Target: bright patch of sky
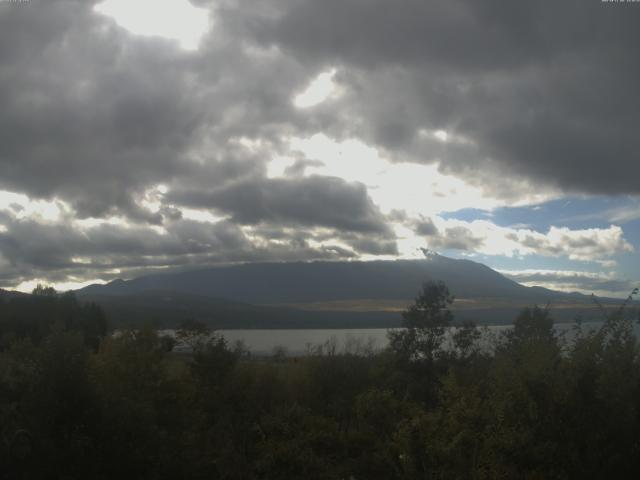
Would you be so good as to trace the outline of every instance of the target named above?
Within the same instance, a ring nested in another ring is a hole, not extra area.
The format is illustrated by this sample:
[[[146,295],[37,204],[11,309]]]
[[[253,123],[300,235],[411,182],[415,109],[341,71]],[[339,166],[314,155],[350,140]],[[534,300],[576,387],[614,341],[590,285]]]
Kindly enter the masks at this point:
[[[322,103],[331,97],[339,96],[339,89],[334,80],[334,77],[337,71],[336,69],[332,69],[321,73],[314,79],[310,83],[305,89],[305,90],[295,96],[293,100],[294,105],[299,108],[308,108],[313,107]]]
[[[51,282],[44,279],[32,279],[21,283],[15,287],[15,290],[26,293],[31,293],[38,284],[52,286],[59,292],[67,292],[65,291],[80,289],[92,284],[102,284],[107,283],[99,279],[93,280],[57,282],[52,285]]]
[[[180,210],[183,219],[192,220],[200,222],[205,222],[213,224],[225,219],[225,217],[214,215],[211,211],[205,210],[185,208],[181,208]]]
[[[27,195],[6,191],[0,191],[0,211],[5,210],[10,211],[18,219],[35,217],[47,221],[55,221],[59,220],[63,213],[68,207],[62,202],[58,200],[53,201],[39,200],[32,200]]]
[[[382,156],[378,150],[356,139],[337,141],[323,134],[317,134],[309,138],[301,138],[293,137],[288,140],[291,151],[302,153],[306,159],[313,161],[305,170],[306,175],[314,174],[339,177],[351,182],[360,182],[368,187],[368,192],[373,201],[386,213],[396,210],[404,210],[409,216],[432,215],[447,211],[456,211],[472,204],[488,211],[504,204],[501,200],[487,196],[478,188],[468,184],[458,178],[440,173],[437,164],[425,165],[410,163],[394,163]],[[269,166],[269,175],[273,177],[283,175],[288,167],[293,167],[297,158],[278,157]]]
[[[207,10],[193,6],[188,0],[105,0],[94,7],[95,11],[114,19],[118,25],[136,35],[162,37],[178,41],[181,47],[186,50],[196,50],[202,37],[208,32],[210,25],[209,14]]]
[[[82,229],[88,229],[107,225],[124,227],[128,226],[128,222],[122,217],[112,216],[114,217],[98,218],[93,218],[93,217],[82,219],[75,219],[73,223]]]

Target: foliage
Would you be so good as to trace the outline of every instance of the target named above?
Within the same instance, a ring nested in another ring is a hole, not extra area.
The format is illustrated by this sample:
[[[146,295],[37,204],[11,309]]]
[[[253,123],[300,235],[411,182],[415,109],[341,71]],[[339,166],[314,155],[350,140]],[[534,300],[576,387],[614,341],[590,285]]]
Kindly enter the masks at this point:
[[[222,337],[190,321],[182,325],[181,340],[191,344],[193,352],[171,351],[171,344],[151,328],[119,331],[117,335],[101,336],[103,315],[69,297],[40,292],[27,300],[6,303],[0,307],[3,340],[0,352],[0,479],[49,478],[84,479],[135,478],[166,479],[281,479],[568,478],[634,478],[640,474],[640,357],[629,303],[606,317],[600,327],[589,331],[577,322],[570,339],[559,336],[548,309],[535,307],[522,311],[511,330],[491,339],[471,324],[452,327],[451,296],[443,284],[426,284],[415,302],[404,314],[406,331],[392,333],[390,349],[378,353],[358,344],[341,353],[331,341],[296,359],[279,350],[272,357],[250,358],[239,348],[230,348]]]
[[[446,328],[450,326],[453,316],[448,307],[452,304],[454,299],[446,286],[441,282],[427,282],[422,285],[422,290],[410,307],[403,312],[403,329],[389,333],[391,348],[400,356],[410,360],[422,359],[428,361],[432,361],[443,353],[442,346],[446,332]]]
[[[66,331],[78,332],[82,335],[84,343],[90,348],[97,349],[102,338],[107,334],[108,328],[107,318],[101,308],[93,303],[85,304],[78,302],[73,293],[57,294],[53,288],[38,285],[31,296],[13,298],[5,302],[0,302],[0,351],[13,341],[27,339],[37,344],[41,343],[45,338],[55,332]]]

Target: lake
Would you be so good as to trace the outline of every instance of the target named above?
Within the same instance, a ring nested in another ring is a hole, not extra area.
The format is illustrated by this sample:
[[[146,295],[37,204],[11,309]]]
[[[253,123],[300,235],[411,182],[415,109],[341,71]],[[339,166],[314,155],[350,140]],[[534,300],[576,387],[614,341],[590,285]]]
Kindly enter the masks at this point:
[[[388,343],[387,335],[388,329],[275,329],[219,330],[217,333],[223,336],[231,346],[240,341],[244,343],[244,347],[254,355],[271,355],[278,349],[289,355],[302,355],[321,345],[333,349],[337,352],[361,352],[365,349],[379,350],[385,348]],[[556,330],[561,334],[570,336],[575,323],[559,323],[555,325]],[[486,334],[490,336],[496,335],[512,327],[507,325],[486,327]],[[582,324],[584,330],[595,329],[602,324],[598,322],[586,322]],[[159,333],[173,336],[176,332],[173,330],[163,330]],[[640,333],[636,325],[636,334]],[[185,349],[178,346],[178,350]]]

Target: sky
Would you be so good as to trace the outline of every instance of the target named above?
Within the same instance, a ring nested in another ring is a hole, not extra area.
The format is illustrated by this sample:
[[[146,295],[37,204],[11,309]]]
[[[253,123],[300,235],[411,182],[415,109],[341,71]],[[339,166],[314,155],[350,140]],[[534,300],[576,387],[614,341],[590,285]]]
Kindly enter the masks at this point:
[[[640,2],[451,0],[197,0],[0,0],[0,287],[28,291],[41,282],[62,290],[157,272],[243,262],[423,258],[425,249],[481,262],[524,284],[624,298],[640,281],[640,75]]]

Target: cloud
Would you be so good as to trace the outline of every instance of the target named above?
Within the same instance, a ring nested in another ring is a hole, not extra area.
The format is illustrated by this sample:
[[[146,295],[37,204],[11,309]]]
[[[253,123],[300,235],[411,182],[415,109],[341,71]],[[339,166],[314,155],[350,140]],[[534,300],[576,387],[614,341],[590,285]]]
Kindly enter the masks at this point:
[[[439,250],[450,249],[488,255],[518,256],[535,255],[547,257],[563,257],[571,260],[600,263],[604,266],[611,266],[611,257],[636,250],[625,238],[622,228],[613,225],[607,228],[573,229],[551,226],[547,232],[540,232],[527,228],[502,227],[485,220],[477,220],[470,222],[452,219],[445,220],[436,216],[426,227],[434,226],[435,230],[428,230],[425,240],[429,248]],[[424,219],[414,223],[413,227],[418,235],[425,227]]]
[[[3,107],[0,117],[0,187],[39,198],[61,198],[70,202],[81,216],[100,216],[121,210],[141,221],[159,222],[135,202],[135,194],[146,186],[192,168],[183,156],[193,141],[203,114],[198,91],[189,90],[189,61],[174,48],[145,42],[130,42],[127,37],[91,11],[91,2],[59,1],[33,2],[23,6],[3,5],[0,12],[0,42],[7,47],[0,50],[0,97]]]
[[[120,25],[133,33],[150,36],[160,36],[177,40],[183,48],[190,50],[197,49],[200,39],[209,30],[208,11],[196,8],[187,0],[166,0],[162,2],[155,2],[151,0],[137,0],[133,2],[125,0],[105,0],[94,7],[96,11],[112,17]],[[153,14],[150,19],[149,11],[153,8]]]
[[[323,236],[312,233],[302,234],[296,230],[281,232],[280,236],[269,236],[266,231],[245,231],[234,223],[222,220],[216,223],[179,219],[169,223],[164,228],[149,226],[127,226],[125,222],[113,223],[106,222],[87,227],[70,219],[53,222],[28,218],[19,219],[7,212],[0,212],[0,286],[10,287],[35,278],[58,282],[82,281],[88,279],[111,279],[119,277],[127,278],[158,269],[200,267],[204,265],[259,261],[290,261],[351,258],[359,253],[350,248],[343,247],[344,242],[330,234]],[[373,248],[363,244],[362,249]]]
[[[433,236],[438,234],[438,230],[431,218],[422,218],[420,221],[416,222],[414,226],[416,234],[423,236]]]
[[[586,261],[597,261],[621,253],[634,251],[634,247],[624,239],[623,230],[617,226],[611,226],[607,229],[599,228],[576,230],[571,230],[565,227],[558,228],[552,226],[546,234],[524,229],[515,231],[510,237],[516,240],[522,247],[523,251],[530,249],[541,255],[550,256],[566,256],[570,259]]]
[[[527,269],[525,270],[500,270],[500,273],[517,282],[527,286],[540,286],[555,290],[570,292],[592,293],[605,296],[626,296],[637,286],[637,282],[617,278],[614,273],[556,270],[543,270]]]
[[[545,2],[529,2],[524,6],[495,1],[477,2],[470,0],[408,0],[392,6],[381,0],[363,2],[356,0],[301,1],[275,0],[268,2],[275,15],[258,15],[241,10],[243,31],[257,42],[275,45],[307,64],[336,64],[347,73],[336,77],[345,89],[339,106],[350,110],[359,137],[394,152],[397,159],[430,162],[440,161],[442,170],[486,183],[495,179],[493,191],[509,194],[508,182],[501,182],[505,175],[571,191],[591,193],[640,193],[636,179],[640,171],[637,155],[640,140],[633,129],[640,119],[637,87],[640,76],[640,58],[637,54],[639,9],[608,5],[600,2],[557,1],[551,9]],[[421,141],[420,130],[440,130],[468,141],[463,144]]]
[[[567,192],[638,194],[640,141],[634,129],[640,120],[637,9],[564,1],[549,6],[536,1],[521,5],[465,0],[408,0],[392,5],[380,0],[265,0],[259,4],[237,0],[192,2],[211,11],[214,23],[197,50],[184,51],[174,41],[134,35],[92,9],[98,1],[34,0],[25,4],[0,3],[0,273],[5,285],[31,278],[107,278],[144,269],[242,261],[392,256],[406,248],[429,247],[497,255],[539,255],[609,264],[614,256],[633,250],[619,227],[571,230],[558,225],[545,232],[484,222],[444,221],[438,214],[471,206],[482,209],[537,203]],[[311,87],[319,95],[296,107],[296,96]],[[612,213],[612,224],[637,217],[631,210]]]
[[[3,106],[0,116],[0,189],[26,194],[35,199],[60,199],[69,203],[80,217],[103,217],[122,213],[136,222],[160,223],[164,219],[140,206],[140,193],[159,183],[181,184],[202,182],[215,185],[256,170],[264,170],[265,159],[258,160],[234,141],[239,137],[278,139],[287,122],[293,125],[297,115],[289,100],[290,93],[305,75],[284,58],[273,61],[227,38],[222,28],[216,28],[214,41],[197,53],[185,53],[173,42],[130,35],[109,19],[94,12],[92,2],[54,0],[50,2],[31,1],[28,5],[0,5],[0,100]]]
[[[446,227],[436,235],[432,235],[428,243],[432,249],[441,250],[451,250],[476,251],[481,250],[484,242],[483,238],[475,236],[471,229],[462,226]]]
[[[380,238],[370,235],[350,235],[344,236],[343,234],[342,238],[352,249],[362,256],[373,256],[377,257],[386,256],[395,256],[399,254],[397,243],[395,239]]]
[[[382,214],[369,198],[365,186],[358,183],[349,183],[337,177],[311,176],[309,177],[285,179],[257,179],[231,184],[218,189],[197,191],[189,190],[171,192],[168,196],[169,200],[179,205],[203,208],[214,208],[225,214],[230,215],[235,222],[245,225],[254,225],[263,222],[272,222],[286,225],[321,226],[338,229],[348,232],[391,233]]]

